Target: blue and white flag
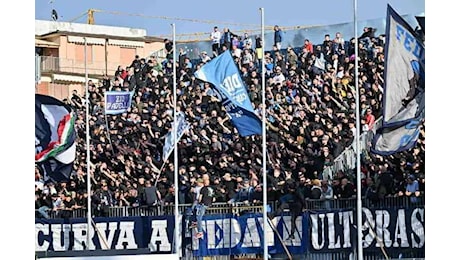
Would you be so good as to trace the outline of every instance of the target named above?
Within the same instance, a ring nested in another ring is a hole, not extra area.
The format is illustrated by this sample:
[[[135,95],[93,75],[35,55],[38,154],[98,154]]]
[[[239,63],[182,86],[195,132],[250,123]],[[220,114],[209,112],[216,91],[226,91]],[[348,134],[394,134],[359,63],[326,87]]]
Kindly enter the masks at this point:
[[[419,137],[421,126],[423,121],[424,113],[418,119],[414,119],[410,122],[403,125],[390,127],[382,127],[378,129],[374,138],[372,146],[371,151],[377,154],[384,155],[390,155],[399,152],[407,150],[413,148],[417,143]]]
[[[194,73],[195,77],[203,81],[211,83],[222,95],[225,108],[227,113],[238,131],[243,137],[262,133],[262,123],[255,113],[242,79],[229,51],[226,51],[207,63],[199,70]]]
[[[132,92],[120,91],[108,91],[106,92],[105,93],[105,113],[108,114],[120,114],[126,112],[131,105],[132,96],[133,94]]]
[[[425,117],[425,48],[424,43],[419,40],[411,27],[388,4],[386,31],[385,60],[385,81],[383,103],[383,123],[381,128],[377,130],[371,149],[372,152],[383,155],[388,155],[409,149],[415,146],[420,131],[420,127]]]
[[[174,144],[175,146],[173,133],[174,131],[174,125],[170,132],[166,135],[165,139],[165,143],[163,149],[163,161],[166,161],[171,153],[174,149]],[[179,112],[177,115],[177,137],[176,142],[178,142],[186,130],[188,130],[191,124],[186,121],[185,116],[183,112]]]
[[[424,43],[417,39],[416,35],[412,28],[388,5],[386,31],[385,60],[385,81],[383,103],[384,108],[383,119],[383,127],[398,125],[402,125],[418,117],[424,109],[425,105],[424,101],[425,83],[425,48]]]

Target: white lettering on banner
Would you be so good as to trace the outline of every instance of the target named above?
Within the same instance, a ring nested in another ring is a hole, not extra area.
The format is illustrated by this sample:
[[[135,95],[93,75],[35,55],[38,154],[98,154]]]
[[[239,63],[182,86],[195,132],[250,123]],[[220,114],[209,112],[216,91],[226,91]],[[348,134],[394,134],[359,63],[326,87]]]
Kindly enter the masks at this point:
[[[390,233],[388,229],[388,227],[390,223],[390,215],[388,211],[386,210],[376,210],[375,212],[376,216],[375,221],[376,219],[376,232],[378,239],[384,243],[385,247],[391,247],[392,240],[391,239]],[[375,247],[380,247],[380,242],[375,244]]]
[[[311,228],[312,232],[311,237],[311,242],[314,249],[319,250],[323,248],[324,246],[325,241],[324,236],[324,220],[325,214],[310,214],[311,222]],[[319,230],[319,226],[320,224],[322,229],[321,234],[321,244],[319,244]],[[319,217],[319,222],[318,220]]]
[[[413,231],[411,235],[412,245],[413,248],[420,248],[424,246],[425,241],[424,228],[422,224],[423,221],[424,223],[424,209],[421,209],[417,208],[412,212],[411,219],[411,227]],[[416,215],[420,215],[420,219],[416,217],[418,216]],[[417,236],[417,240],[415,236]],[[419,242],[415,241],[418,240]]]
[[[152,247],[154,252],[161,251],[171,251],[171,244],[168,239],[167,230],[167,220],[152,220],[151,223],[152,230],[152,234],[150,239],[150,243]]]
[[[245,93],[241,93],[236,95],[235,94],[235,99],[238,103],[242,103],[243,101],[247,99],[247,95]]]
[[[248,248],[261,247],[262,243],[263,233],[259,232],[258,226],[263,227],[263,218],[260,217],[256,218],[247,218],[245,229],[241,231],[241,226],[237,219],[232,218],[226,219],[205,220],[203,227],[204,235],[206,238],[207,244],[207,248],[211,249],[234,248],[238,246],[242,248]],[[298,231],[294,242],[290,242],[295,246],[300,246],[302,242],[300,242],[302,231],[302,217],[297,218]],[[267,231],[268,239],[267,240],[268,246],[274,246],[274,232],[270,227]],[[192,242],[192,250],[199,250],[199,241],[195,239]],[[278,225],[279,217],[272,219],[272,221],[276,227]],[[290,221],[284,224],[290,226]]]
[[[208,236],[208,245],[216,244],[215,245],[215,249],[218,249],[223,248],[229,246],[230,242],[230,219],[216,219],[214,223],[218,228],[219,232],[215,232],[215,236]],[[217,238],[217,244],[215,241]]]
[[[48,248],[50,243],[46,240],[45,239],[39,240],[39,237],[41,233],[44,237],[49,236],[49,225],[42,224],[40,223],[36,223],[35,226],[35,235],[36,239],[35,244],[35,251],[46,251]]]
[[[124,103],[107,103],[107,110],[115,110],[126,109],[128,108],[128,104]]]
[[[115,249],[137,249],[138,247],[135,241],[134,234],[134,222],[120,222],[120,232],[118,242],[116,246],[115,245]]]
[[[241,246],[242,247],[260,247],[261,245],[259,233],[257,229],[256,222],[254,218],[248,218],[247,221],[246,230],[245,228],[243,242]]]
[[[206,221],[206,225],[207,241],[207,247],[208,249],[212,249],[216,247],[216,231],[215,226],[217,225],[216,221],[212,220],[214,221]]]
[[[228,229],[229,237],[229,244],[227,244],[227,249],[228,247],[232,248],[239,244],[241,240],[242,234],[241,228],[238,221],[236,219],[232,218],[230,220],[231,229]]]
[[[71,250],[78,251],[85,250],[87,241],[86,230],[87,232],[87,223],[61,224],[43,224],[37,223],[35,232],[36,234],[36,251],[45,251],[53,249],[55,251],[64,251]],[[90,250],[98,249],[107,250],[112,248],[114,244],[115,235],[119,230],[119,235],[115,238],[117,239],[115,249],[124,249],[125,245],[127,249],[133,249],[137,248],[134,236],[134,221],[127,221],[123,222],[106,222],[96,223],[96,226],[100,233],[95,232],[94,228],[90,228],[90,237],[92,238],[89,245]],[[72,248],[70,248],[71,234],[72,236],[73,244]],[[167,242],[167,235],[164,236]],[[96,243],[96,237],[99,243]],[[104,241],[104,239],[107,243],[107,247]]]
[[[365,216],[365,221],[362,227],[363,232],[369,229],[375,230],[375,222],[372,213],[369,209],[363,207],[362,210]],[[374,240],[375,238],[375,236],[372,231],[368,231],[368,234],[365,235],[363,239],[363,248],[366,248],[370,246]]]
[[[351,226],[353,223],[353,212],[351,211],[346,211],[342,213],[343,223],[343,229],[344,227],[343,236],[344,241],[343,244],[343,248],[350,248],[351,246]]]
[[[231,218],[229,219],[219,220],[215,220],[217,224],[218,223],[222,222],[221,228],[223,233],[223,237],[216,248],[227,248],[231,247],[232,244],[235,244],[235,245],[239,242],[239,238],[232,234],[233,230],[239,230],[239,226],[238,222],[236,221],[232,221],[235,220]],[[231,243],[231,239],[237,240],[238,242],[236,243]],[[231,225],[235,225],[235,223],[238,227],[233,226]]]
[[[226,109],[227,113],[231,120],[234,117],[238,118],[244,115],[242,109],[233,103],[228,99],[224,102],[225,111]]]
[[[213,239],[218,241],[216,245],[216,242],[214,242],[216,249],[219,245],[221,246],[224,244],[219,242],[223,241],[222,240],[224,236],[223,237],[223,232],[222,228],[224,227],[221,222],[223,222],[219,220],[216,220],[216,225],[215,225],[218,229],[219,230],[215,231],[215,235],[213,236],[208,236],[209,242],[208,240],[208,244],[212,244],[212,242],[211,240]]]
[[[234,113],[231,113],[234,117],[239,118],[243,115],[242,111],[240,110]]]
[[[267,242],[268,246],[274,246],[275,236],[273,229],[271,228],[267,228],[269,229],[268,230],[263,232],[267,232],[267,238],[268,236]],[[258,217],[257,220],[259,224],[262,228],[263,231],[263,217]],[[274,225],[275,226],[277,226],[279,219],[279,217],[277,217],[273,219],[272,222]],[[269,223],[267,223],[267,226],[269,227]],[[269,220],[267,219],[267,222],[271,220]],[[262,237],[264,236],[263,234]]]
[[[326,214],[328,221],[328,234],[329,242],[328,249],[331,249],[340,248],[340,237],[337,237],[337,243],[335,243],[336,238],[335,231],[334,217],[335,213],[333,212]],[[341,212],[339,212],[339,220],[341,223],[341,219],[342,215]]]
[[[105,249],[105,246],[103,246],[102,238],[103,239],[107,242],[110,250],[112,247],[113,242],[115,233],[117,229],[118,223],[116,222],[111,222],[103,223],[105,222],[101,223],[96,223],[96,227],[99,231],[98,236],[100,244],[102,249]],[[109,233],[107,236],[107,231],[109,231]],[[102,235],[103,234],[104,234],[103,238]],[[103,233],[101,234],[99,234],[99,233]]]
[[[390,223],[390,213],[386,210],[375,210],[376,217],[374,222],[373,216],[370,210],[366,208],[362,208],[367,220],[363,225],[363,231],[368,230],[370,226],[375,232],[371,231],[364,237],[363,245],[364,249],[368,247],[376,240],[376,236],[383,241],[385,247],[391,247],[393,242],[393,247],[403,247],[420,248],[424,246],[424,228],[422,222],[424,222],[424,217],[423,215],[424,209],[414,209],[411,216],[411,226],[412,230],[411,239],[411,245],[407,238],[407,232],[405,216],[405,209],[400,209],[397,211],[395,231],[393,235],[389,232],[388,228]],[[380,247],[379,242],[374,245]],[[398,243],[397,239],[400,239],[400,244]],[[420,215],[420,219],[416,216]]]
[[[116,103],[123,103],[125,101],[125,97],[123,96],[116,96]]]
[[[412,34],[412,33],[408,31],[402,26],[398,24],[396,24],[396,29],[395,31],[397,40],[403,43],[403,45],[406,50],[406,51],[410,52],[415,56],[420,59],[421,63],[425,65],[424,48],[415,38]]]
[[[236,91],[241,88],[243,87],[243,85],[239,78],[239,75],[236,73],[230,76],[226,77],[221,85],[228,93],[231,97],[233,97]]]
[[[353,223],[353,211],[344,211],[346,212],[333,213],[335,212],[316,214],[310,214],[312,228],[311,241],[312,245],[314,249],[319,250],[323,249],[326,239],[326,237],[329,242],[327,249],[332,249],[351,248],[351,226]],[[321,229],[321,245],[319,239],[319,229]],[[335,219],[337,215],[339,225],[335,225],[336,219]],[[340,232],[336,231],[336,227],[341,227]],[[341,234],[343,234],[343,244],[341,243]],[[328,231],[325,227],[327,221]],[[337,232],[340,235],[336,235]]]
[[[224,106],[226,111],[230,111],[238,107],[233,103],[232,103],[230,99],[227,99],[225,103],[224,102]]]
[[[381,246],[380,241],[382,241],[384,247],[403,248],[420,248],[424,246],[425,237],[424,232],[424,209],[414,209],[411,216],[411,241],[408,240],[408,232],[406,226],[406,209],[400,209],[396,211],[380,210],[372,211],[363,207],[364,220],[363,221],[363,247],[367,248],[373,244],[377,248]],[[328,242],[327,247],[328,250],[351,248],[351,228],[353,226],[353,211],[345,211],[341,212],[331,212],[314,214],[310,214],[311,232],[311,247],[316,250],[321,250],[325,249],[325,243]],[[389,214],[394,211],[394,215]],[[392,223],[395,225],[394,230]]]
[[[73,250],[80,251],[84,250],[87,246],[87,224],[85,223],[78,223],[72,225],[72,229],[74,236]],[[95,249],[94,241],[90,238],[89,247],[90,251]],[[91,227],[90,230],[90,237],[93,238],[95,233],[93,227]],[[102,244],[101,242],[101,246],[102,248]]]
[[[398,246],[405,247],[409,247],[409,245],[406,231],[405,218],[405,211],[404,209],[400,209],[399,208],[396,222],[395,233],[395,237],[393,245],[393,247],[400,247]],[[398,239],[400,239],[400,244],[398,243]]]
[[[70,249],[69,247],[70,241],[70,232],[71,228],[70,224],[52,224],[51,226],[52,238],[53,243],[52,241],[54,251],[66,251]]]
[[[203,230],[207,240],[207,248],[213,249],[214,248],[232,248],[239,244],[242,236],[241,232],[241,228],[237,220],[233,218],[223,220],[216,219],[218,220],[204,220]],[[215,228],[216,224],[222,231],[223,235],[222,239],[216,244],[215,239],[216,238],[215,233]],[[198,250],[199,248],[198,240],[194,239],[192,245],[193,250]],[[221,223],[221,225],[218,224]]]

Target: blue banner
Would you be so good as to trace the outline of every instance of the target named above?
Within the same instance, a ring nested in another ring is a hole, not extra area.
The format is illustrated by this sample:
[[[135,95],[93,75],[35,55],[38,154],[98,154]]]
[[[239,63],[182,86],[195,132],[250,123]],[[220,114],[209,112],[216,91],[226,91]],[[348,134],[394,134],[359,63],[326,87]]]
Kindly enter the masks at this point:
[[[370,209],[363,207],[363,247],[364,251],[380,251],[382,247],[389,251],[394,250],[401,252],[405,250],[424,250],[425,244],[425,217],[424,208],[377,209]],[[340,211],[319,211],[308,215],[311,228],[309,234],[311,244],[309,250],[312,252],[323,252],[327,253],[353,251],[356,246],[357,237],[356,214],[356,210]]]
[[[132,94],[131,92],[119,91],[109,91],[105,92],[105,113],[108,114],[118,114],[126,112],[131,105]]]
[[[238,70],[229,51],[226,51],[207,63],[197,71],[195,73],[196,78],[214,85],[214,86],[224,98],[222,100],[228,114],[241,136],[260,135],[262,132],[262,123],[255,113],[247,92],[246,88],[242,80]]]
[[[93,218],[97,228],[91,227],[90,232],[91,241],[88,247],[92,250],[119,250],[149,248],[151,253],[170,253],[172,249],[172,245],[174,228],[174,216],[146,217],[100,218]],[[87,244],[87,239],[86,235],[87,227],[87,220],[83,218],[65,220],[63,219],[36,219],[35,224],[36,244],[35,251],[80,251],[85,249]]]
[[[351,252],[356,248],[357,234],[356,219],[356,210],[320,210],[305,213],[296,218],[294,238],[288,238],[291,233],[291,216],[276,216],[272,221],[282,240],[292,255],[299,255],[307,253],[326,253]],[[246,214],[239,216],[228,214],[204,215],[203,222],[204,237],[198,239],[194,237],[196,230],[185,228],[187,220],[181,216],[180,241],[181,255],[190,254],[198,256],[253,254],[263,254],[264,239],[263,220],[262,214]],[[88,247],[92,250],[131,250],[148,249],[149,253],[160,254],[171,253],[174,247],[174,216],[139,216],[137,217],[103,218],[93,218],[97,226],[90,229],[91,242]],[[363,247],[365,252],[380,252],[382,247],[391,254],[398,253],[421,251],[425,250],[425,212],[423,207],[413,208],[370,209],[363,207]],[[86,249],[86,240],[87,220],[83,218],[66,220],[62,219],[35,219],[35,252],[51,251],[59,252],[66,251],[81,251]],[[285,254],[281,241],[271,227],[267,231],[269,254]]]
[[[203,225],[204,231],[204,235],[202,239],[194,239],[192,242],[192,248],[195,256],[225,255],[248,254],[259,254],[263,252],[264,239],[263,222],[263,218],[262,214],[246,214],[241,216],[224,215],[205,216]],[[308,247],[308,236],[304,236],[308,233],[308,218],[300,215],[296,220],[296,230],[294,234],[294,239],[288,239],[291,229],[291,217],[287,215],[282,217],[275,217],[272,221],[277,230],[285,243],[291,254],[300,254],[305,253]],[[285,253],[278,237],[270,227],[266,232],[268,233],[268,238],[269,254],[282,254]]]

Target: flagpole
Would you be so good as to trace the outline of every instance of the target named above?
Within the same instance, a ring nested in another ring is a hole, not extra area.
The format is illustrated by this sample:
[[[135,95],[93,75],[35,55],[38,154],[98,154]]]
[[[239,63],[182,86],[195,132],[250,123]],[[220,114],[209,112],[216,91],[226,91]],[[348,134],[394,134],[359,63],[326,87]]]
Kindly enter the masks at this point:
[[[115,153],[114,152],[113,146],[111,141],[111,137],[109,127],[107,116],[106,112],[105,111],[105,107],[104,109],[105,119],[106,131],[106,135],[108,139],[111,149],[112,153],[112,157]]]
[[[355,96],[356,101],[355,114],[356,125],[355,123],[356,131],[355,135],[356,159],[357,163],[356,168],[356,174],[357,196],[357,225],[358,247],[358,260],[363,260],[363,251],[362,228],[362,208],[361,185],[361,162],[360,135],[360,118],[359,85],[358,54],[358,35],[357,12],[357,0],[354,0],[354,33],[355,43],[354,47],[355,51]]]
[[[87,195],[88,193],[87,200],[87,238],[86,249],[89,250],[90,240],[91,242],[90,231],[92,223],[91,206],[91,188],[90,165],[90,146],[89,115],[90,117],[89,108],[89,94],[88,83],[87,60],[87,40],[84,36],[84,69],[85,73],[86,107],[86,151],[87,179]]]
[[[175,221],[175,251],[179,259],[180,243],[179,244],[180,236],[180,222],[179,213],[178,178],[178,163],[177,140],[177,97],[176,74],[176,41],[175,22],[170,25],[172,26],[173,44],[173,95],[173,113],[174,119],[173,130],[174,152],[174,187],[175,187],[174,191],[175,195],[174,199],[175,199],[174,203]]]
[[[262,62],[261,79],[262,89],[262,125],[262,155],[263,153],[262,162],[262,166],[263,188],[263,203],[264,207],[263,214],[263,231],[264,236],[263,243],[263,259],[268,260],[268,220],[266,206],[268,205],[267,186],[267,177],[266,175],[267,171],[267,167],[266,163],[267,159],[266,142],[266,95],[265,76],[264,53],[265,49],[264,28],[265,28],[264,21],[264,8],[260,8],[261,14],[261,28]]]

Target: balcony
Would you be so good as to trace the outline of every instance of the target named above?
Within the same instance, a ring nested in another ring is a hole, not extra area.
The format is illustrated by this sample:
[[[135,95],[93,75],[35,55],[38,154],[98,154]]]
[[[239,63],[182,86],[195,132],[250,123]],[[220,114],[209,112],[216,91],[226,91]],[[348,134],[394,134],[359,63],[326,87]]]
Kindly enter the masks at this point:
[[[85,75],[85,66],[84,61],[62,58],[59,57],[43,56],[36,57],[41,59],[40,64],[40,69],[41,73],[61,73],[78,74]],[[86,65],[87,67],[87,71],[89,75],[99,75],[101,76],[105,74],[107,69],[107,73],[109,76],[113,76],[119,64],[111,62],[99,61],[88,61]]]

